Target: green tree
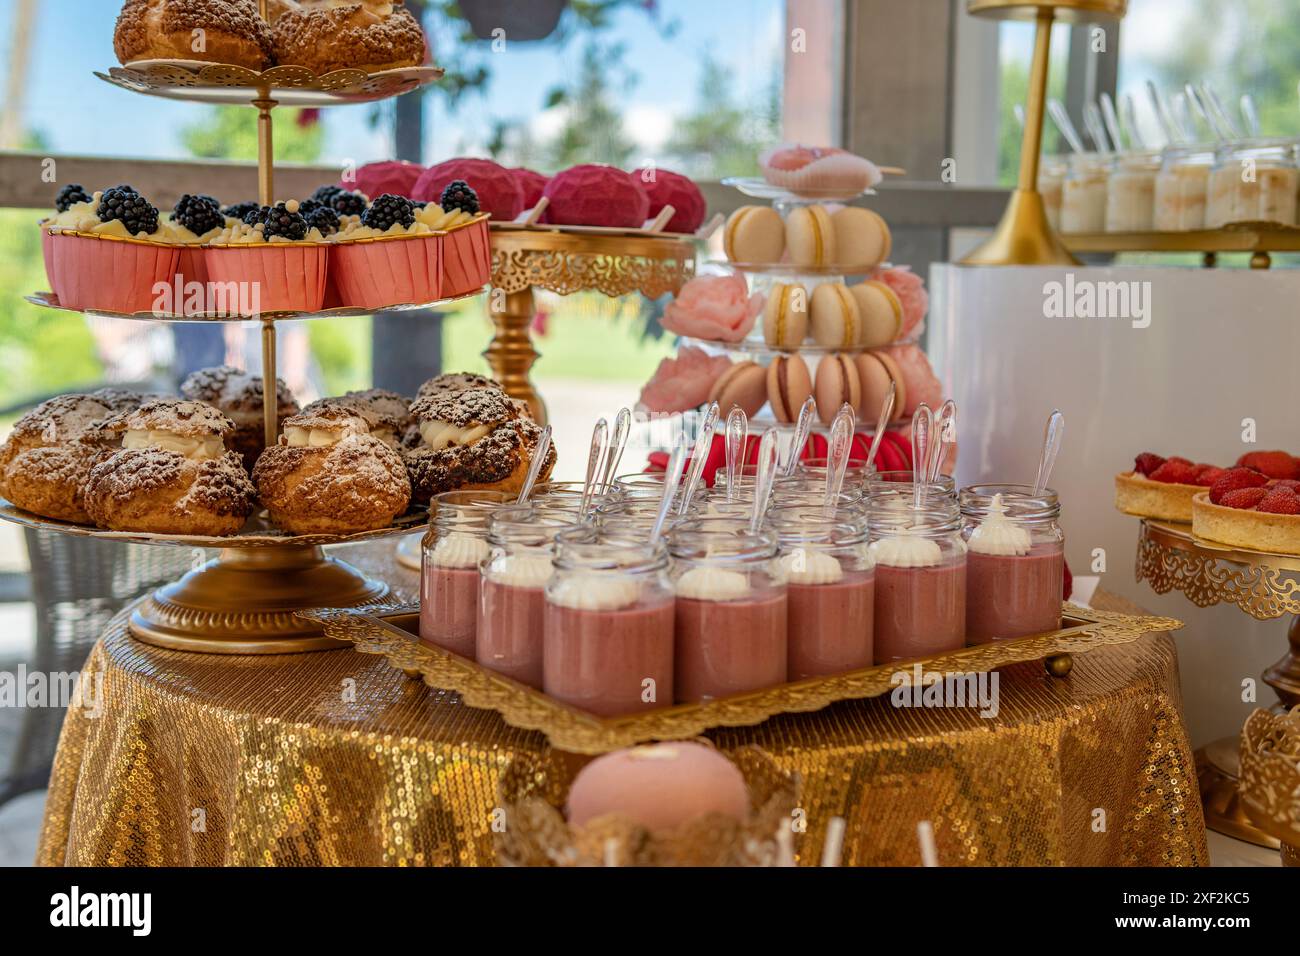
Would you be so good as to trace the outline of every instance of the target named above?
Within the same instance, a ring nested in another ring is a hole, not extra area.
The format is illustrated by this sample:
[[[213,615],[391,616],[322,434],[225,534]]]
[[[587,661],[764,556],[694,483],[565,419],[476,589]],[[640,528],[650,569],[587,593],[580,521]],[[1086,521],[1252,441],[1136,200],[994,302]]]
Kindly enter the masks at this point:
[[[757,157],[762,149],[772,144],[779,137],[781,98],[780,71],[775,69],[759,103],[742,104],[733,99],[731,78],[723,65],[705,49],[702,53],[696,104],[692,112],[678,121],[665,149],[683,173],[696,176],[753,175],[758,169]]]
[[[582,63],[577,80],[571,87],[553,90],[547,106],[565,106],[567,110],[564,124],[547,146],[548,164],[551,168],[560,169],[582,162],[600,162],[624,167],[634,152],[635,144],[625,135],[620,108],[611,99],[608,79],[610,64],[620,61],[623,51],[621,45],[603,48],[591,40],[584,49]]]

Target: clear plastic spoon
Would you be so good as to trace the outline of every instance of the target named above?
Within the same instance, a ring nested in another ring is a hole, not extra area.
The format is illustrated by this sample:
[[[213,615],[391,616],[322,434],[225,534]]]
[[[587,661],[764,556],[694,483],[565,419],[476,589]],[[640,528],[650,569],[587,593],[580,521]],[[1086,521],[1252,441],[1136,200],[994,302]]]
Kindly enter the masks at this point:
[[[729,501],[736,499],[744,450],[748,435],[748,417],[744,410],[735,405],[729,413],[726,421],[725,446],[727,477],[727,497]]]
[[[834,516],[842,488],[856,424],[854,412],[849,404],[845,403],[840,408],[833,420],[829,436],[826,485],[823,511],[829,518]]]
[[[777,471],[777,463],[779,454],[778,433],[775,428],[765,431],[759,443],[753,507],[749,528],[749,534],[757,534],[762,524]]]
[[[1260,118],[1253,97],[1250,93],[1245,93],[1239,98],[1240,109],[1249,137],[1258,138],[1261,133]]]
[[[706,412],[694,444],[686,487],[679,508],[679,514],[686,514],[691,501],[699,486],[720,413],[719,404],[715,401],[710,404]]]
[[[652,548],[657,544],[661,536],[674,499],[682,478],[683,464],[686,452],[685,436],[680,436],[670,455],[661,500],[649,537],[649,543]]]
[[[1135,98],[1130,94],[1126,94],[1123,99],[1122,106],[1121,126],[1128,136],[1130,143],[1130,149],[1143,150],[1148,147],[1140,131],[1137,120],[1137,108]]]
[[[788,459],[785,463],[782,472],[787,477],[793,474],[801,453],[808,440],[816,414],[816,400],[811,395],[803,405],[799,414]]]
[[[1087,152],[1078,131],[1061,101],[1053,98],[1048,101],[1048,110],[1054,123],[1073,151],[1080,154]]]
[[[1095,102],[1084,103],[1084,114],[1085,126],[1093,142],[1097,152],[1104,153],[1110,152],[1111,148],[1105,131],[1100,109]]]
[[[1114,145],[1116,153],[1124,150],[1124,142],[1121,125],[1114,101],[1108,92],[1101,92],[1100,101],[1105,127],[1110,138]]]
[[[956,406],[954,400],[948,399],[941,407],[935,419],[933,436],[931,444],[929,464],[927,471],[927,482],[933,483],[938,481],[947,447],[955,442],[956,418]]]
[[[1047,420],[1044,436],[1044,441],[1034,485],[1036,494],[1041,494],[1047,487],[1063,439],[1064,421],[1063,414],[1058,410],[1053,410]]]
[[[1164,102],[1154,82],[1148,79],[1145,85],[1148,97],[1166,142],[1171,145],[1176,145],[1182,143],[1182,137],[1177,133],[1165,107]]]
[[[896,385],[892,380],[882,404],[880,415],[868,454],[866,464],[865,473],[870,474],[885,431],[892,416],[896,392]]]
[[[603,490],[607,493],[611,488],[614,477],[617,473],[617,469],[625,450],[629,435],[632,418],[631,410],[625,407],[618,412],[615,421],[614,430],[609,450],[606,455],[601,484]]]
[[[595,481],[602,462],[608,450],[608,423],[602,416],[597,422],[593,430],[589,453],[589,457],[582,497],[580,501],[579,516],[580,520],[585,521],[590,507],[595,488]]]
[[[914,506],[917,510],[921,509],[928,465],[928,454],[934,420],[932,411],[926,403],[922,402],[914,414],[912,422],[912,437]]]
[[[523,503],[528,500],[549,452],[552,438],[552,426],[548,424],[543,429],[536,446],[532,453],[532,458],[516,503]]]

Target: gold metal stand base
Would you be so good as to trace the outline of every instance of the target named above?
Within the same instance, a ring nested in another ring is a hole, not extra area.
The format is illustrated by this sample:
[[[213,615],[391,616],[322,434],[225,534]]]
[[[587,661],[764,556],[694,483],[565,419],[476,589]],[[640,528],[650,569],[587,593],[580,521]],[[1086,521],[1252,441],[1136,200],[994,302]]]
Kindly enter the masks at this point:
[[[1017,189],[1012,194],[1007,207],[993,235],[960,262],[964,265],[1079,265],[1080,261],[1067,248],[1049,224],[1041,195],[1037,191]]]
[[[1195,755],[1205,823],[1210,830],[1269,849],[1279,849],[1280,841],[1259,829],[1248,816],[1238,791],[1239,763],[1239,738],[1227,737],[1213,742],[1197,751]]]
[[[345,563],[326,556],[320,547],[286,547],[278,548],[223,550],[218,558],[138,601],[130,617],[130,631],[140,641],[169,649],[222,654],[272,654],[337,649],[345,645],[324,635],[321,625],[295,616],[297,611],[317,607],[354,607],[380,602],[390,591],[386,584],[371,579]]]

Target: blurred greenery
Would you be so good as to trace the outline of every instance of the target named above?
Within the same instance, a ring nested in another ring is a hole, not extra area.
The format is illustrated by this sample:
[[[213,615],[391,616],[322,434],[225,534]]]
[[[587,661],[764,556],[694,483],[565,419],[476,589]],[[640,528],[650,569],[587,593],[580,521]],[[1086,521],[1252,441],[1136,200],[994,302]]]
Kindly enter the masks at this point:
[[[208,108],[199,113],[195,121],[180,128],[179,139],[183,147],[194,157],[208,159],[257,160],[257,112],[246,107],[223,105]],[[317,121],[316,111],[281,110],[272,112],[274,158],[280,162],[312,163],[319,159],[324,138],[322,125]],[[239,201],[233,198],[221,197],[228,202]]]

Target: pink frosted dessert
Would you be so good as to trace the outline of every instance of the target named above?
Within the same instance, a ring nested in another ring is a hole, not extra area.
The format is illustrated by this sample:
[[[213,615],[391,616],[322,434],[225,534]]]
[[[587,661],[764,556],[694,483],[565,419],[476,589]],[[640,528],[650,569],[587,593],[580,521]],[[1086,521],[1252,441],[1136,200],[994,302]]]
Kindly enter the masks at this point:
[[[1063,543],[1059,540],[1035,542],[1029,530],[1009,517],[1000,495],[996,495],[969,536],[967,559],[967,639],[969,643],[984,643],[992,640],[1014,638],[1056,630],[1060,628],[1064,570]]]
[[[965,645],[966,599],[966,563],[964,554],[945,557],[937,543],[920,536],[900,535],[873,542],[872,552],[876,562],[875,613],[875,663],[883,664],[957,650]]]
[[[453,533],[443,537],[424,555],[421,582],[420,639],[424,642],[436,645],[460,655],[474,660],[476,653],[480,591],[479,562],[488,555],[488,546],[483,539],[470,534]]]
[[[545,587],[552,574],[551,560],[548,556],[510,555],[484,573],[480,591],[480,608],[475,656],[479,664],[539,690],[543,687],[544,623],[546,610]]]
[[[784,590],[779,587],[754,587],[741,572],[698,566],[686,572],[676,583],[675,693],[677,702],[692,702],[755,690],[785,682],[787,673],[787,606]]]
[[[615,575],[591,573],[572,575],[551,587],[545,607],[543,689],[547,694],[563,702],[601,716],[619,716],[672,705],[673,699],[674,602],[671,595],[644,596],[638,582]]]
[[[873,616],[875,577],[870,569],[847,569],[833,555],[811,550],[784,555],[781,560],[787,578],[789,621],[788,679],[794,681],[819,676],[839,674],[871,666],[875,639]]]

